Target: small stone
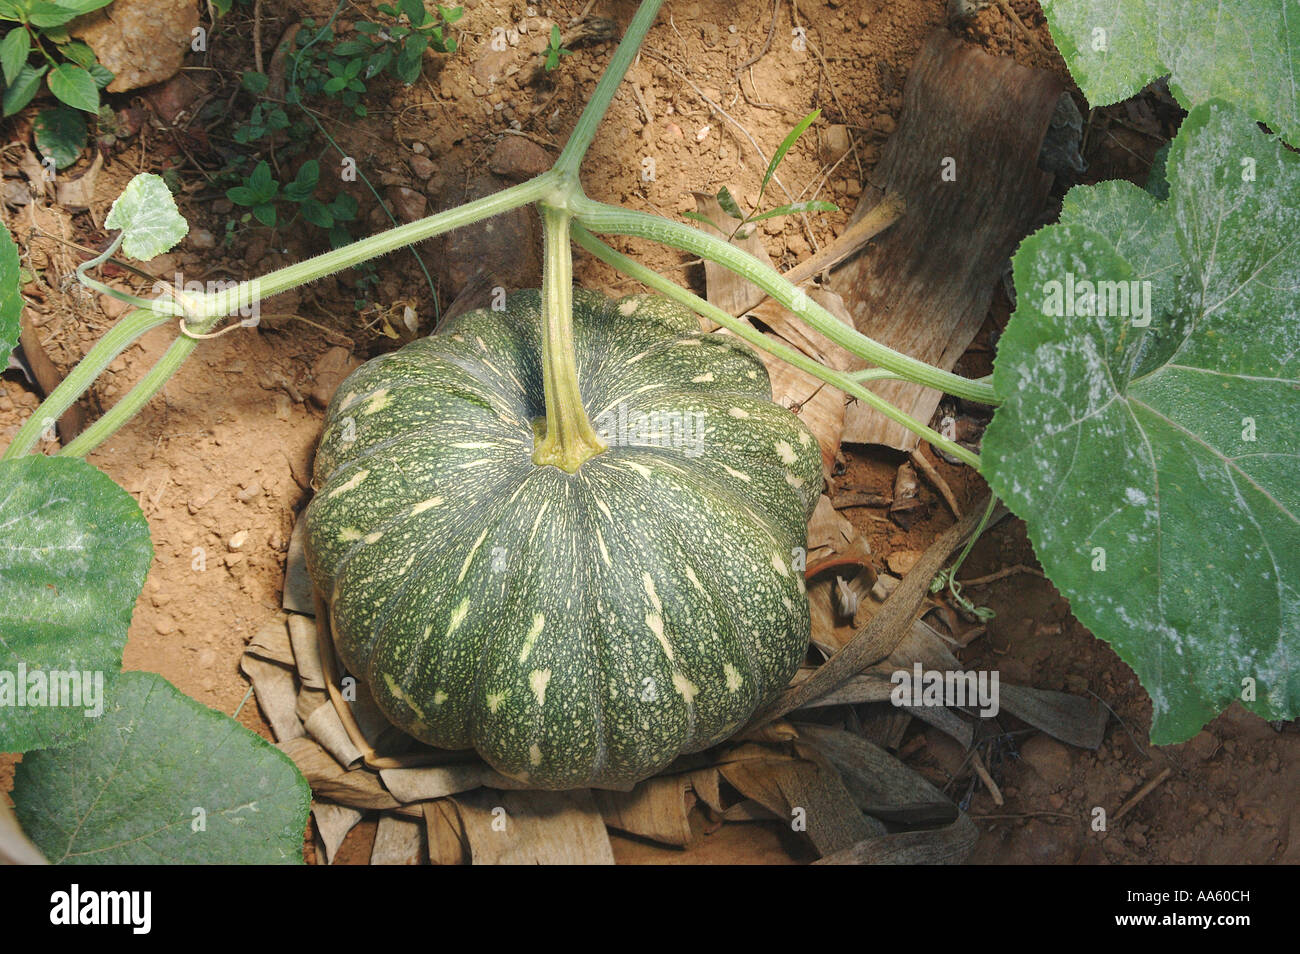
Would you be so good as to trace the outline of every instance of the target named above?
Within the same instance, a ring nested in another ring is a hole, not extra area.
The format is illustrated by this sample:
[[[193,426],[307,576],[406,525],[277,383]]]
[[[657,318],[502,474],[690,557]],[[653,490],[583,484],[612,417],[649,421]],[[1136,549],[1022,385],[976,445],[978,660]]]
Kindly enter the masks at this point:
[[[873,598],[880,602],[884,602],[888,597],[897,587],[902,581],[898,578],[881,572],[872,588],[871,594]]]
[[[1063,785],[1070,777],[1072,766],[1072,753],[1064,744],[1044,734],[1030,736],[1020,747],[1020,754],[1022,761],[1044,780],[1055,787]]]
[[[228,541],[228,547],[230,551],[238,551],[244,546],[248,539],[250,531],[242,530],[235,533]]]
[[[494,173],[515,181],[523,181],[541,174],[551,167],[552,161],[547,152],[540,146],[523,136],[507,135],[495,149],[489,161],[489,169]]]
[[[427,206],[427,197],[421,193],[404,186],[390,187],[386,193],[397,217],[400,221],[409,223],[425,217]]]
[[[836,124],[827,127],[823,135],[823,143],[827,161],[833,163],[838,161],[851,149],[851,141],[848,126],[840,124]]]
[[[325,351],[312,365],[311,375],[315,385],[309,393],[312,401],[322,408],[326,407],[340,384],[360,363],[353,356],[349,350],[341,346],[334,346]]]
[[[275,415],[278,420],[285,421],[290,420],[292,412],[292,402],[288,394],[279,391],[275,396],[274,400],[275,410]]]
[[[191,514],[196,514],[214,498],[219,491],[219,487],[208,487],[191,497],[186,505]]]
[[[437,168],[435,164],[425,156],[416,154],[408,160],[408,164],[416,178],[422,182],[427,182],[434,174]]]
[[[99,297],[99,303],[101,311],[110,319],[116,319],[134,306],[126,302],[107,294],[101,294]]]
[[[1205,761],[1212,757],[1219,747],[1219,740],[1211,731],[1203,730],[1189,741],[1188,748],[1193,758],[1199,761]]]
[[[212,232],[205,228],[197,228],[190,231],[189,236],[190,241],[193,246],[198,249],[207,250],[214,248],[216,243],[215,238]]]
[[[1067,674],[1064,680],[1066,691],[1081,695],[1086,694],[1089,689],[1089,682],[1087,678],[1081,675],[1075,674]]]
[[[267,239],[259,234],[254,234],[249,240],[245,250],[243,258],[245,265],[253,267],[259,264],[266,255],[268,247]]]
[[[176,631],[177,626],[175,620],[169,616],[164,615],[158,617],[154,625],[156,632],[160,635],[168,635]]]
[[[922,556],[920,551],[907,549],[893,552],[887,558],[887,564],[892,572],[901,576],[909,572]]]
[[[236,493],[236,498],[242,502],[248,502],[253,500],[262,495],[263,489],[261,483],[254,479],[252,482],[244,486],[241,490]]]

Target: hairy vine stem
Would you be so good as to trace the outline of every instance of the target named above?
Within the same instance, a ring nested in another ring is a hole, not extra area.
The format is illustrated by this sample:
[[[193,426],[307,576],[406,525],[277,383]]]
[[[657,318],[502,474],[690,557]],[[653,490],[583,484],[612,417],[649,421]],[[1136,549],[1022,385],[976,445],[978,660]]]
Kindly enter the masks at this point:
[[[722,265],[757,286],[829,339],[859,357],[915,383],[941,390],[962,398],[987,404],[997,403],[991,383],[972,380],[937,368],[885,346],[841,322],[775,271],[741,249],[703,231],[651,214],[622,209],[584,197],[572,201],[576,220],[591,232],[627,235],[649,239],[697,255]]]
[[[755,347],[771,354],[861,401],[976,469],[980,467],[980,458],[965,448],[935,431],[864,387],[850,375],[835,371],[791,347],[771,340],[756,329],[607,245],[576,221],[573,226],[573,235],[578,244],[609,265],[722,326]]]

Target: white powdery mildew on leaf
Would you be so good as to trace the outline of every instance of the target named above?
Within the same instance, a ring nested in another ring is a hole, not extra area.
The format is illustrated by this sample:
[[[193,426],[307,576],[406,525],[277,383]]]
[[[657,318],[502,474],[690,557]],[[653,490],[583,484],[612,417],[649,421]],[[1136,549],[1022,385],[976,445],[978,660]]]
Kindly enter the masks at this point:
[[[1040,559],[1081,620],[1132,665],[1154,701],[1152,736],[1158,742],[1185,740],[1234,698],[1267,718],[1293,718],[1300,710],[1300,679],[1294,663],[1300,646],[1300,442],[1293,420],[1300,409],[1300,368],[1294,343],[1300,335],[1295,299],[1300,281],[1300,164],[1242,114],[1213,103],[1189,114],[1170,156],[1171,199],[1161,205],[1127,183],[1075,190],[1067,197],[1060,222],[1025,241],[1015,260],[1019,308],[1001,341],[994,385],[1005,400],[985,438],[985,470],[992,486],[1027,522]],[[1150,281],[1150,324],[1128,315],[1078,316],[1047,308],[1041,288],[1068,273],[1093,281]]]
[[[1168,73],[1174,93],[1188,109],[1215,98],[1245,104],[1253,117],[1269,123],[1291,142],[1300,141],[1300,97],[1297,65],[1300,61],[1300,9],[1293,0],[1041,0],[1051,33],[1081,90],[1093,106],[1107,105],[1133,95],[1149,82]]]
[[[16,815],[24,830],[51,862],[79,864],[268,864],[301,863],[301,841],[310,804],[310,787],[286,755],[230,718],[183,695],[159,675],[131,671],[117,681],[111,701],[86,738],[64,749],[29,753],[16,769],[13,796]]]
[[[126,631],[152,556],[147,524],[135,501],[104,475],[79,459],[34,456],[0,463],[0,629],[0,672],[16,680],[19,672],[100,673],[107,692],[120,669]],[[66,744],[85,734],[91,725],[84,712],[95,705],[18,705],[16,700],[0,707],[0,751],[17,751]]]

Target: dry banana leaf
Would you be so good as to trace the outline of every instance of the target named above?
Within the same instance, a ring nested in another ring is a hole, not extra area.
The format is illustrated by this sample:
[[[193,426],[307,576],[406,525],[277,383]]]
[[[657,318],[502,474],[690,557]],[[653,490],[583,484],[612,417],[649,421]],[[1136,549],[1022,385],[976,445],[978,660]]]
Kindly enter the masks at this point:
[[[424,825],[420,822],[385,814],[379,818],[370,860],[371,865],[419,865],[422,859],[424,840]]]
[[[502,776],[481,760],[476,759],[459,764],[412,768],[384,768],[379,773],[386,788],[400,801],[406,803],[431,799],[439,799],[478,788],[489,787],[504,789],[524,787],[519,783]]]
[[[807,747],[823,755],[835,768],[861,811],[883,821],[915,827],[926,827],[951,823],[957,816],[957,807],[940,791],[898,759],[858,735],[828,726],[800,724],[801,742],[798,747],[801,752]]]
[[[292,670],[282,665],[260,659],[250,654],[245,654],[240,663],[241,670],[250,680],[259,707],[270,725],[276,741],[281,742],[302,736],[306,731],[296,712],[298,690]]]
[[[961,814],[955,822],[942,828],[904,832],[868,838],[844,850],[821,859],[817,864],[895,865],[938,864],[960,864],[969,854],[978,839],[978,829],[966,814]]]
[[[454,796],[468,841],[472,864],[614,864],[614,859],[604,822],[590,791],[480,791]]]
[[[469,845],[458,807],[452,799],[448,798],[424,803],[424,819],[430,864],[441,865],[469,865]]]
[[[399,807],[399,802],[381,786],[377,775],[368,771],[348,771],[315,741],[305,736],[280,743],[276,746],[292,759],[311,785],[314,794],[346,806],[362,809],[392,809]]]
[[[683,847],[689,843],[692,834],[690,825],[687,791],[691,784],[689,775],[651,777],[628,792],[597,790],[593,792],[595,802],[608,826],[666,844]]]
[[[332,864],[338,850],[348,834],[362,818],[362,812],[350,807],[329,802],[313,799],[311,809],[316,831],[323,849],[324,864]]]
[[[290,614],[287,623],[290,641],[298,669],[299,676],[304,686],[314,689],[324,689],[326,685],[321,663],[318,637],[315,621],[310,617],[300,614]]]

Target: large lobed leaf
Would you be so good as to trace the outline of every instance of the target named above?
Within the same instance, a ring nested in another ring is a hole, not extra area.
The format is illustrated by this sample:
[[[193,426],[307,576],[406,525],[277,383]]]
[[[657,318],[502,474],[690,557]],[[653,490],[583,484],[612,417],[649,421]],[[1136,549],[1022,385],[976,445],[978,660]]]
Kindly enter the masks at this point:
[[[1271,124],[1288,142],[1300,143],[1300,100],[1297,93],[1300,70],[1300,6],[1291,0],[1041,0],[1052,36],[1082,92],[1093,105],[1105,105],[1127,98],[1158,77],[1169,74],[1171,89],[1187,109],[1216,98],[1241,104],[1257,119]]]
[[[1168,157],[1169,198],[1163,202],[1123,181],[1076,189],[1067,196],[1060,221],[1024,241],[1014,260],[1019,307],[1000,343],[993,384],[1004,402],[984,441],[985,470],[991,486],[1026,522],[1041,562],[1078,617],[1134,668],[1153,702],[1152,740],[1162,744],[1187,739],[1233,699],[1270,720],[1300,715],[1300,438],[1300,158],[1266,135],[1245,113],[1217,102],[1196,108],[1186,119]],[[1136,328],[1127,317],[1056,315],[1047,293],[1069,273],[1077,279],[1150,282],[1150,326]]]
[[[0,751],[17,752],[66,744],[88,732],[120,671],[128,624],[153,554],[147,524],[135,500],[106,476],[80,459],[34,456],[0,463]],[[59,683],[60,705],[47,694],[43,699],[26,690],[53,682],[52,673],[78,675]],[[21,698],[16,683],[25,683]]]
[[[159,675],[129,671],[117,680],[104,715],[85,739],[69,748],[27,754],[16,769],[13,795],[16,816],[28,836],[53,863],[90,864],[180,863],[300,863],[310,797],[309,787],[288,756],[232,719],[183,695]]]

